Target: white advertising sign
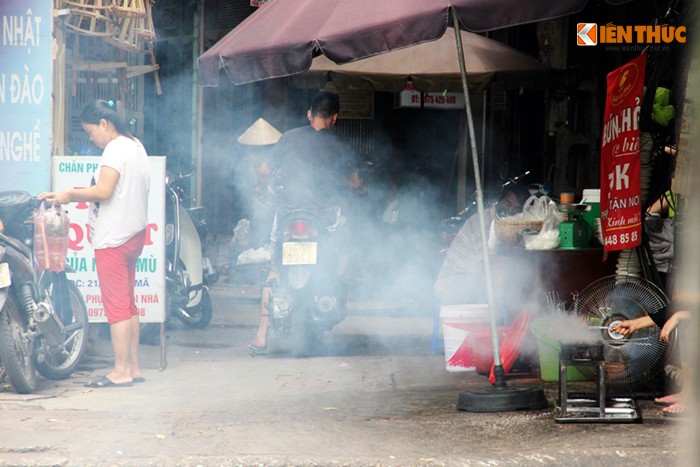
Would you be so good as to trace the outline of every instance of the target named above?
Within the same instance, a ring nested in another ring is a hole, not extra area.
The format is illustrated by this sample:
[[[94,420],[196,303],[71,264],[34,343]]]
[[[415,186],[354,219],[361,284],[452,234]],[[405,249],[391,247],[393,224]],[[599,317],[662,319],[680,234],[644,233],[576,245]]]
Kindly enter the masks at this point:
[[[412,89],[410,90],[404,90],[398,93],[398,100],[397,107],[404,108],[420,108],[422,104],[422,99],[421,92]]]
[[[165,269],[165,186],[166,158],[162,156],[150,156],[151,174],[148,207],[148,218],[149,222],[144,249],[137,263],[135,285],[135,299],[140,311],[140,321],[147,323],[164,323],[166,306]],[[89,322],[101,323],[108,322],[104,313],[94,261],[94,252],[87,236],[88,214],[88,203],[72,203],[65,206],[70,222],[70,239],[67,259],[67,263],[75,272],[69,275],[84,296],[88,310]],[[59,190],[69,187],[79,187],[88,186],[98,167],[100,156],[59,156],[52,158],[53,190]]]
[[[413,108],[436,109],[456,110],[465,108],[465,102],[464,95],[460,93],[422,93],[413,89],[407,89],[398,93],[396,101],[396,106],[400,108]]]

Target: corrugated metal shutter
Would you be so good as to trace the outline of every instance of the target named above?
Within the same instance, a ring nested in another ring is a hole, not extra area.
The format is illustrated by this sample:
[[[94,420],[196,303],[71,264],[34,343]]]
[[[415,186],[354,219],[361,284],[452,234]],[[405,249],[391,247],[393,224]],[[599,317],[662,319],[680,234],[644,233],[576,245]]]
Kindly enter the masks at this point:
[[[258,9],[250,6],[250,0],[219,0],[216,11],[216,15],[217,40],[220,39],[234,28],[250,15]]]

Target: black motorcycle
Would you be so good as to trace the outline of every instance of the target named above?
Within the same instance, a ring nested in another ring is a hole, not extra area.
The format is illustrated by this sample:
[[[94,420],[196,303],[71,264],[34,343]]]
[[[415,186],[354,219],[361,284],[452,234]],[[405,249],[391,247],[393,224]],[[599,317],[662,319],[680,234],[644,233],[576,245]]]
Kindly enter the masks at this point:
[[[88,327],[87,309],[82,294],[65,273],[70,267],[65,264],[65,270],[58,272],[40,269],[33,253],[34,227],[31,217],[41,203],[25,191],[8,191],[0,193],[0,361],[17,392],[27,394],[35,390],[37,383],[36,371],[46,378],[54,380],[66,379],[75,371],[87,347]]]
[[[292,352],[295,357],[308,357],[319,350],[324,332],[330,330],[344,319],[346,298],[342,281],[339,277],[338,270],[342,247],[342,239],[338,229],[342,229],[340,212],[332,208],[317,210],[297,209],[278,213],[276,246],[273,262],[279,274],[277,281],[272,284],[268,309],[271,326],[277,334],[290,338],[292,346]]]

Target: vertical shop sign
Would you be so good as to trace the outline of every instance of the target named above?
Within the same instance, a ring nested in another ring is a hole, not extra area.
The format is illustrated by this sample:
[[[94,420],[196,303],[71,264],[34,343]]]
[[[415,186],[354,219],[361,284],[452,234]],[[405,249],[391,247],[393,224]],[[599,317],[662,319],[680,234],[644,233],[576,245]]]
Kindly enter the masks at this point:
[[[35,194],[48,189],[50,185],[52,82],[52,24],[53,2],[45,0],[1,0],[0,5],[0,56],[2,60],[0,71],[0,187],[5,190],[23,190]]]
[[[137,262],[135,282],[135,298],[142,322],[155,323],[165,322],[166,293],[165,282],[165,182],[166,158],[162,156],[150,156],[150,188],[148,202],[148,223],[146,240],[143,251]],[[94,260],[94,251],[87,236],[88,214],[88,203],[81,202],[65,205],[70,223],[70,236],[67,259],[67,263],[73,271],[68,275],[84,296],[88,311],[88,320],[92,323],[106,323]],[[94,156],[54,156],[52,165],[54,185],[52,189],[60,189],[66,187],[83,187],[89,184],[99,165],[100,157]]]
[[[639,245],[641,240],[641,194],[639,117],[644,86],[646,54],[643,54],[607,75],[607,89],[601,149],[601,222],[605,252],[632,248]]]

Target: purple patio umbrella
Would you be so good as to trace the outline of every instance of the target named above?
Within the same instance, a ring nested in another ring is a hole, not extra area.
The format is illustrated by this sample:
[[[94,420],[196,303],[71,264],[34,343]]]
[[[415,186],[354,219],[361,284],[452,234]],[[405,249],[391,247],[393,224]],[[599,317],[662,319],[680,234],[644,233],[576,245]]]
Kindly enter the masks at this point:
[[[337,88],[371,89],[387,92],[401,92],[410,80],[414,89],[424,92],[462,91],[461,72],[457,56],[454,30],[449,28],[439,39],[369,57],[364,59],[342,64],[337,64],[324,55],[315,57],[310,68],[305,72],[288,77],[290,85],[300,87],[323,88],[327,81],[332,81]],[[468,80],[471,91],[482,91],[495,79],[502,87],[513,88],[543,86],[549,69],[534,58],[502,43],[474,33],[461,31]]]

